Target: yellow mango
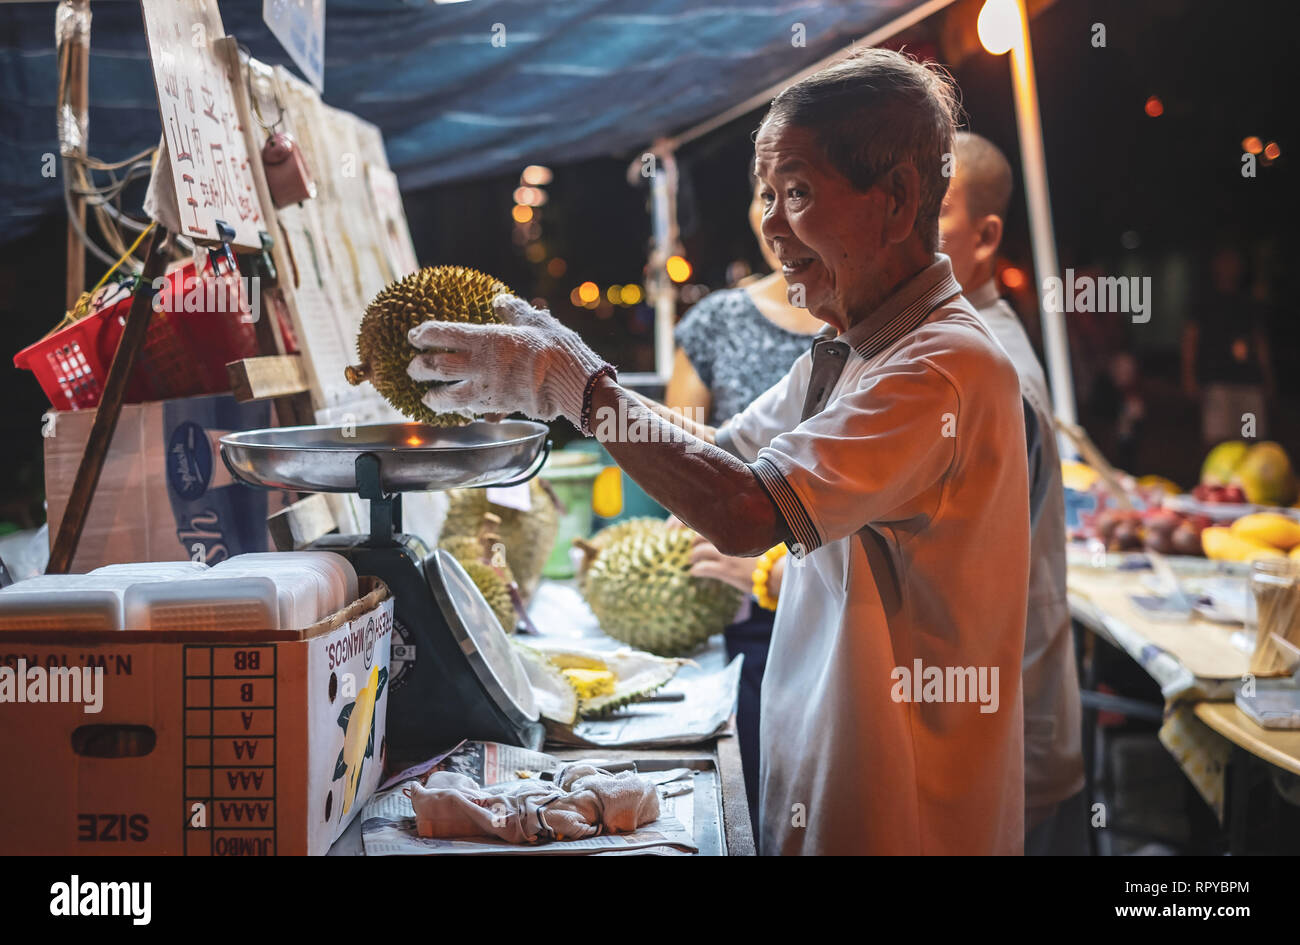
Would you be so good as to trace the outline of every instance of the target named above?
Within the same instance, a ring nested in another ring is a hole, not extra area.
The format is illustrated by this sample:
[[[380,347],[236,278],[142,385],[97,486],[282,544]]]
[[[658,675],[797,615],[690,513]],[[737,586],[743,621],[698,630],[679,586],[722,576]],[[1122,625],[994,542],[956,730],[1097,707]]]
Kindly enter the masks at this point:
[[[1243,539],[1260,543],[1285,551],[1300,546],[1300,522],[1280,513],[1262,512],[1243,516],[1231,525],[1232,534]]]
[[[1261,558],[1284,558],[1283,553],[1271,546],[1236,536],[1229,527],[1212,526],[1204,529],[1201,534],[1203,549],[1207,558],[1226,561],[1245,562]]]

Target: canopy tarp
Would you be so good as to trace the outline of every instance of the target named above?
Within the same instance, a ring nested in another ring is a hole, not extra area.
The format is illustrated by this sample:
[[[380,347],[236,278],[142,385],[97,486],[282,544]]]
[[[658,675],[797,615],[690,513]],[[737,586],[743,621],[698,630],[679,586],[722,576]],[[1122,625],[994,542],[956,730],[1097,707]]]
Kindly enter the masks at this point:
[[[325,101],[377,124],[384,134],[391,164],[407,190],[510,171],[530,163],[562,163],[606,154],[622,155],[723,112],[924,4],[921,0],[673,0],[484,0],[440,5],[421,0],[329,0],[326,8]],[[41,175],[47,154],[58,154],[55,120],[57,70],[53,3],[0,4],[0,217],[7,221],[0,243],[13,238],[62,205],[58,180]],[[91,4],[89,152],[104,161],[120,160],[158,141],[160,127],[139,4],[124,0]],[[224,27],[263,61],[289,64],[289,58],[261,20],[262,0],[221,0]]]

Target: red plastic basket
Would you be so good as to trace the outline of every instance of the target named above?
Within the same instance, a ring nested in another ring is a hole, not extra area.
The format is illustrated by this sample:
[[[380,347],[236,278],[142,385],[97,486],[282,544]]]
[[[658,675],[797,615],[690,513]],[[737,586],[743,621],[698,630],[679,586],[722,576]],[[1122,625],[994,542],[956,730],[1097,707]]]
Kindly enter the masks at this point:
[[[225,296],[216,310],[187,310],[186,295],[194,286],[195,266],[191,262],[167,274],[168,285],[160,294],[145,339],[128,384],[126,402],[135,403],[229,391],[226,363],[257,354],[255,326],[244,318],[248,310],[242,296]],[[14,357],[14,366],[33,371],[54,408],[61,410],[91,409],[97,406],[131,306],[132,295],[127,295],[25,348]],[[227,288],[238,283],[235,277],[227,276]],[[223,278],[204,275],[205,280]]]
[[[14,366],[32,371],[55,409],[62,410],[88,409],[97,406],[121,329],[120,324],[110,345],[106,337],[109,321],[116,322],[116,306],[111,306],[84,318],[52,334],[21,351],[14,358]],[[105,347],[109,356],[105,360]]]

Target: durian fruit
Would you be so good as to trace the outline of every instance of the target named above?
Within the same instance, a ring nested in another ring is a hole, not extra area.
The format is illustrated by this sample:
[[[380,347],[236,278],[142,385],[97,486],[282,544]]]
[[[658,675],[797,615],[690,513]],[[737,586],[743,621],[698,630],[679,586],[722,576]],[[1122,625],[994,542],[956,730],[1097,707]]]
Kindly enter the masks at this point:
[[[573,686],[579,697],[581,703],[585,703],[596,698],[613,694],[616,688],[617,678],[613,672],[607,669],[580,669],[575,668],[561,670]]]
[[[627,706],[645,700],[673,678],[687,660],[661,657],[623,647],[611,652],[585,650],[554,642],[534,640],[525,645],[516,638],[515,644],[535,692],[539,709],[544,716],[565,725],[572,725],[578,718],[589,719],[606,717]]]
[[[504,548],[506,560],[524,599],[529,599],[536,588],[559,531],[559,515],[555,502],[538,477],[529,482],[530,509],[525,511],[491,503],[485,489],[460,489],[447,491],[448,509],[442,530],[444,538],[476,534],[485,515],[490,513],[501,519],[496,529]]]
[[[478,537],[456,536],[444,539],[438,545],[456,558],[485,599],[506,633],[513,633],[518,619],[509,587],[515,581],[507,563],[493,561],[492,549],[497,541],[497,536],[486,529],[491,528],[491,515],[484,520],[483,530]]]
[[[743,598],[740,591],[718,580],[691,577],[689,554],[696,534],[688,528],[672,528],[655,519],[627,529],[624,522],[612,527],[623,530],[611,539],[598,533],[589,544],[595,551],[578,586],[605,633],[626,644],[662,656],[681,656],[696,650],[713,634],[721,631],[735,614]]]
[[[583,552],[584,557],[578,569],[577,581],[581,591],[591,564],[601,549],[632,535],[658,534],[663,528],[665,520],[652,517],[632,517],[606,527],[587,540],[575,539],[573,544]]]
[[[520,643],[517,638],[513,638],[516,651],[533,691],[539,713],[545,718],[566,726],[571,726],[578,721],[579,698],[577,690],[571,680],[543,654],[532,647]]]
[[[480,323],[500,322],[492,309],[491,300],[500,293],[511,294],[509,287],[496,279],[470,268],[455,266],[441,266],[421,269],[385,287],[368,305],[361,322],[356,346],[362,363],[345,368],[345,375],[350,384],[357,385],[366,379],[393,406],[403,414],[417,421],[440,426],[458,426],[469,422],[471,418],[458,414],[439,414],[429,410],[420,400],[437,382],[417,382],[409,377],[407,369],[412,359],[421,352],[410,344],[407,334],[411,329],[431,319],[455,322]]]

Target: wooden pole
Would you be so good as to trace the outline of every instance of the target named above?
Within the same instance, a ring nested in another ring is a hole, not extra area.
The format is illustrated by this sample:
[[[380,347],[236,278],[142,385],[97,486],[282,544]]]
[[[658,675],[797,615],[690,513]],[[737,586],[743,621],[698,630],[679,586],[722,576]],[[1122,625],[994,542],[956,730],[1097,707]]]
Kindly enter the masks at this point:
[[[46,573],[65,574],[70,569],[124,402],[128,380],[139,351],[143,348],[153,310],[154,280],[163,275],[167,263],[169,234],[158,227],[146,250],[147,256],[121,339],[104,385],[103,392],[59,528]]]
[[[89,33],[88,26],[86,30],[70,29],[66,39],[68,60],[67,95],[73,122],[82,133],[80,142],[73,150],[83,157],[88,151],[85,133],[88,129],[87,113],[88,109]],[[86,224],[86,205],[84,196],[73,193],[71,197],[71,211],[66,233],[66,257],[67,261],[65,302],[67,311],[73,309],[86,286],[85,273],[85,248],[79,235],[78,222],[83,232]],[[89,0],[69,0],[79,18],[88,23],[90,17]],[[66,175],[71,172],[71,164],[65,158],[63,171]],[[73,176],[73,182],[78,181],[78,176]]]

